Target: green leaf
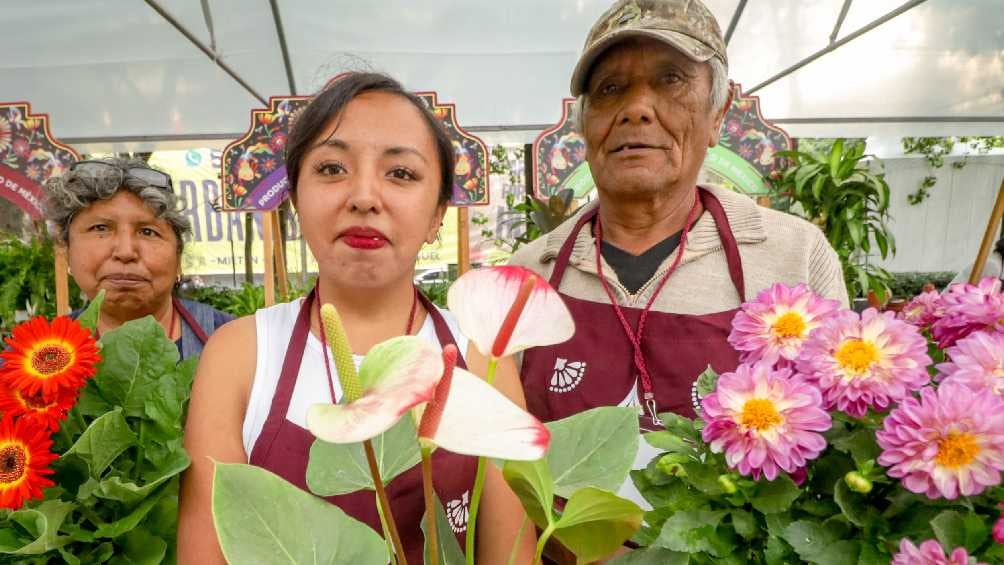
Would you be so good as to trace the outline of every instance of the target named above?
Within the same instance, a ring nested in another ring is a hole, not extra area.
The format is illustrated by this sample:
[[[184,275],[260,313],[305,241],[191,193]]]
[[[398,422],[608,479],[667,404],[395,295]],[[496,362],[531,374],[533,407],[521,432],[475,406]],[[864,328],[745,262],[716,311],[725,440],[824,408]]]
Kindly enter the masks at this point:
[[[520,500],[527,514],[536,525],[543,529],[553,522],[554,481],[545,460],[536,461],[506,461],[503,467],[503,476],[510,487]]]
[[[643,434],[644,441],[653,447],[665,451],[679,453],[689,453],[694,452],[694,444],[685,440],[675,433],[668,431],[660,431]]]
[[[825,185],[827,180],[827,176],[817,176],[813,182],[812,189],[812,194],[814,199],[819,200],[822,194],[822,190]]]
[[[69,542],[69,538],[58,536],[59,528],[73,508],[73,503],[54,500],[46,500],[34,508],[24,508],[10,513],[9,519],[24,528],[35,539],[19,545],[13,537],[0,540],[0,554],[31,555],[38,555],[58,548]]]
[[[157,393],[162,381],[172,381],[175,376],[179,355],[176,345],[165,337],[163,329],[150,315],[141,319],[128,322],[102,336],[102,359],[97,375],[92,381],[98,394],[107,402],[121,407],[126,417],[145,417],[145,402]]]
[[[841,540],[842,532],[835,528],[831,527],[830,523],[822,523],[806,520],[800,520],[791,523],[784,531],[783,537],[794,549],[803,560],[820,565],[840,565],[857,562],[860,545],[857,541]]]
[[[887,553],[882,552],[881,550],[872,543],[862,542],[861,549],[858,560],[857,565],[887,565],[890,561],[891,556]]]
[[[163,562],[167,549],[167,542],[159,537],[153,535],[145,529],[139,528],[125,533],[118,541],[118,550],[109,565],[157,565]]]
[[[651,547],[628,552],[620,556],[606,562],[609,565],[689,565],[690,561],[690,556],[686,553],[673,551],[662,548],[653,548]]]
[[[731,510],[732,521],[733,527],[738,535],[748,540],[756,537],[759,532],[759,528],[753,514],[745,510],[739,509]]]
[[[863,528],[869,527],[879,516],[878,511],[870,504],[866,497],[850,489],[845,480],[839,479],[836,483],[834,489],[834,500],[839,507],[843,515],[847,518],[850,523]]]
[[[843,153],[844,141],[842,138],[838,138],[834,143],[831,148],[828,159],[829,168],[831,177],[839,178],[839,171],[841,160]]]
[[[119,501],[129,507],[141,501],[163,484],[172,478],[179,475],[190,465],[190,460],[184,451],[179,451],[171,466],[161,470],[155,477],[146,478],[141,485],[119,476],[115,476],[101,480],[94,494],[100,498]]]
[[[362,443],[348,444],[334,444],[317,439],[311,446],[306,476],[306,482],[311,491],[321,496],[339,495],[362,490],[375,490]],[[421,458],[417,440],[417,432],[411,417],[405,416],[384,433],[371,440],[383,483],[388,484],[399,475],[419,463]]]
[[[601,407],[585,411],[564,419],[546,424],[551,433],[551,446],[545,459],[554,479],[554,492],[560,496],[568,498],[578,489],[589,486],[612,491],[618,490],[627,478],[638,450],[639,432],[637,410],[625,407]]]
[[[439,565],[463,565],[466,561],[463,553],[446,515],[443,505],[437,496],[433,493],[436,517],[438,546],[436,550]],[[430,554],[431,548],[428,541],[427,516],[423,516],[421,527],[425,538],[424,554],[426,563],[430,563]],[[532,532],[532,527],[526,528]]]
[[[659,415],[665,429],[681,437],[697,440],[701,438],[697,427],[695,421],[675,413],[667,412]]]
[[[750,499],[752,506],[757,510],[765,514],[771,514],[785,511],[789,509],[794,501],[800,496],[801,491],[787,475],[781,474],[772,482],[759,481]]]
[[[315,563],[320,555],[329,563],[351,563],[359,565],[384,565],[389,558],[384,540],[368,526],[349,517],[339,508],[298,488],[266,470],[249,465],[216,463],[214,475],[212,502],[214,523],[223,553],[229,563]]]
[[[99,524],[94,533],[94,538],[116,538],[137,527],[167,494],[176,494],[177,484],[167,484],[151,493],[134,507],[131,512],[120,518],[109,523]],[[172,524],[172,529],[176,526],[176,522]]]
[[[81,314],[77,317],[77,321],[85,328],[94,332],[97,326],[101,306],[103,302],[106,291],[102,289],[94,299],[88,305]]]
[[[714,556],[719,556],[718,546],[720,542],[717,538],[717,528],[722,519],[727,515],[727,511],[694,510],[678,512],[668,519],[664,524],[660,535],[652,546],[689,553],[706,552]]]
[[[990,536],[991,528],[985,523],[980,515],[973,513],[966,513],[963,518],[966,535],[965,546],[970,554],[974,552],[988,540]]]
[[[686,473],[684,480],[699,491],[707,495],[717,496],[725,493],[724,489],[718,478],[724,470],[715,465],[707,463],[695,462],[689,462],[681,465]]]
[[[641,527],[644,511],[633,502],[619,497],[612,492],[592,487],[585,487],[576,491],[569,499],[560,518],[555,524],[554,536],[567,548],[577,556],[579,562],[590,562],[608,556],[615,551]]]
[[[856,465],[860,466],[869,461],[874,461],[879,455],[881,451],[877,444],[874,430],[868,429],[861,429],[836,438],[830,442],[833,447],[839,450],[850,454]]]
[[[969,553],[973,553],[989,539],[990,528],[985,524],[980,516],[970,513],[964,516],[953,510],[946,510],[937,515],[931,522],[931,526],[938,541],[949,550],[960,547],[965,547]]]
[[[95,419],[64,456],[75,455],[87,462],[92,477],[98,479],[114,459],[130,447],[136,444],[136,436],[131,429],[125,419],[121,409],[117,408]]]
[[[718,373],[709,364],[706,369],[698,376],[696,383],[696,388],[699,398],[703,398],[715,391],[717,386],[717,382],[719,377]]]

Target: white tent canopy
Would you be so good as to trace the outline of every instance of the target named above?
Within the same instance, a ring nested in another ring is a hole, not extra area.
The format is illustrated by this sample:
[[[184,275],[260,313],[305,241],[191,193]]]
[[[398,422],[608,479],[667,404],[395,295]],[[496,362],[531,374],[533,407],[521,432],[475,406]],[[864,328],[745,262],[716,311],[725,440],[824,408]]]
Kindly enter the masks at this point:
[[[293,93],[309,94],[344,69],[372,68],[390,73],[415,90],[437,90],[442,101],[456,102],[460,123],[470,130],[527,142],[560,117],[560,100],[568,95],[568,79],[588,29],[609,4],[607,0],[160,0],[137,1],[8,0],[2,4],[5,33],[0,71],[0,101],[30,101],[34,111],[50,113],[54,135],[76,146],[94,150],[161,149],[173,142],[215,144],[247,130],[250,109],[264,106],[260,98]],[[733,27],[729,42],[730,76],[760,97],[763,114],[797,136],[952,135],[1004,134],[1004,0],[705,0],[725,31]]]

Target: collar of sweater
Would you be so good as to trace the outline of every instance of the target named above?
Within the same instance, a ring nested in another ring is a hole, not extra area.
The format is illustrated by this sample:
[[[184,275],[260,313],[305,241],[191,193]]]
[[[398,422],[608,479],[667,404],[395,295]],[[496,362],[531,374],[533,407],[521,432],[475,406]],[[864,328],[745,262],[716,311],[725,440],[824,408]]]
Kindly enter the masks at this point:
[[[757,204],[749,197],[728,189],[711,185],[706,187],[720,202],[728,219],[738,245],[763,242],[767,237],[762,215]],[[716,224],[710,214],[706,209],[701,215],[689,234],[685,254],[681,264],[685,264],[695,260],[722,247]],[[600,204],[598,199],[586,204],[569,219],[545,236],[546,240],[539,257],[541,264],[556,258],[562,245],[570,235],[576,223],[582,216],[597,208]],[[595,270],[595,239],[590,229],[582,229],[577,235],[570,259],[570,263],[586,270]]]

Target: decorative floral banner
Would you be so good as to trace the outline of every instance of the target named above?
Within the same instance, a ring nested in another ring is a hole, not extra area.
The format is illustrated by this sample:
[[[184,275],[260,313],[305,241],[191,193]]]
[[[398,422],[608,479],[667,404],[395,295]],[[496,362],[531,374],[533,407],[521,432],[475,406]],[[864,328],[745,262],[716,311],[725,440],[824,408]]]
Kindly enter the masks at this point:
[[[283,153],[293,116],[309,102],[309,97],[286,96],[269,98],[269,109],[251,111],[251,129],[240,139],[229,144],[224,150],[221,166],[222,194],[222,210],[230,211],[274,210],[288,195],[288,183]]]
[[[486,144],[479,138],[468,133],[459,126],[456,119],[456,108],[454,103],[439,103],[436,91],[416,92],[426,103],[435,116],[440,119],[450,135],[456,155],[455,175],[451,205],[457,207],[484,205],[489,204],[489,181],[488,150]]]
[[[767,191],[766,181],[776,169],[783,167],[783,160],[774,159],[775,152],[793,149],[792,140],[785,131],[773,125],[761,115],[758,96],[744,96],[739,85],[735,85],[733,101],[724,121],[718,145],[708,151],[703,168],[715,182],[748,194],[761,194]],[[538,198],[545,199],[566,188],[572,188],[576,198],[584,197],[595,188],[585,157],[585,140],[575,129],[572,114],[573,98],[563,99],[561,118],[557,124],[539,135],[533,145],[534,191]]]
[[[32,114],[30,104],[26,102],[0,103],[0,196],[22,209],[36,222],[44,217],[43,204],[46,198],[43,184],[51,176],[60,175],[80,157],[73,149],[55,140],[49,129],[49,119],[47,114]]]
[[[583,197],[595,188],[585,155],[586,151],[585,140],[575,129],[572,117],[572,109],[575,99],[567,98],[562,101],[562,117],[556,125],[540,134],[533,143],[532,157],[534,172],[534,191],[538,198],[545,199],[566,188],[574,189],[576,199]]]

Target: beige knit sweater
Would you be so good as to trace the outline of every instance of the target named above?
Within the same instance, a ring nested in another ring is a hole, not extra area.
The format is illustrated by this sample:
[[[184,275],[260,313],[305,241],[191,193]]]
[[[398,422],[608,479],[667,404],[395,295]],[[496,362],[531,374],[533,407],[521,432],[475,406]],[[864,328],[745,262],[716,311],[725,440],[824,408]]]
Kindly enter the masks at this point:
[[[719,187],[709,187],[721,203],[729,220],[740,251],[748,302],[759,292],[777,281],[788,284],[805,283],[823,297],[837,299],[846,307],[848,298],[838,257],[818,228],[810,223],[791,215],[759,206],[747,196]],[[653,304],[654,311],[688,314],[706,314],[737,308],[741,302],[729,276],[725,254],[714,221],[706,210],[690,232],[682,262]],[[560,287],[562,292],[576,298],[599,302],[609,302],[597,276],[594,237],[588,228],[579,232]],[[524,266],[547,278],[551,275],[557,254],[580,216],[597,206],[595,200],[585,206],[555,230],[520,249],[510,260],[510,264]],[[604,273],[621,305],[643,307],[654,290],[655,284],[671,265],[678,249],[666,259],[652,278],[633,296],[617,280],[613,269],[604,261]]]

